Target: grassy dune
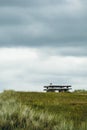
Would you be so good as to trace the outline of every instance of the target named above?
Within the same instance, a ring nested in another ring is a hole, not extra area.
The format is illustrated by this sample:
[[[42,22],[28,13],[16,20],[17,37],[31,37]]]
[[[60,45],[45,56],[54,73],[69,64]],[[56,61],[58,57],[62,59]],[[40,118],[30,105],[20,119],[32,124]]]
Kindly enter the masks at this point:
[[[71,93],[46,93],[28,92],[20,92],[8,91],[4,91],[4,92],[0,94],[0,130],[87,130],[87,92],[84,91],[84,92],[79,91]]]

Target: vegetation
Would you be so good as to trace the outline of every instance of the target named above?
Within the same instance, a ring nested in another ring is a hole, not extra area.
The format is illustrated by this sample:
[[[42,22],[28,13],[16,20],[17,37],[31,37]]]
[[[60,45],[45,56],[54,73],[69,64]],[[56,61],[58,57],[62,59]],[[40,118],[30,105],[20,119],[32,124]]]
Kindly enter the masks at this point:
[[[22,92],[8,91],[4,91],[4,92],[0,94],[0,130],[87,130],[87,92],[85,91],[76,91],[72,93],[46,93],[28,92]]]

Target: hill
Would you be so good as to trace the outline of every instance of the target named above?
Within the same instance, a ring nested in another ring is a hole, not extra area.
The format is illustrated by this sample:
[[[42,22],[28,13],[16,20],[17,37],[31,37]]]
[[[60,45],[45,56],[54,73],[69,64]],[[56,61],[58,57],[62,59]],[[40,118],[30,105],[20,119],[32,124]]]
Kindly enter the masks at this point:
[[[0,130],[87,130],[87,92],[83,91],[79,91],[71,93],[48,93],[30,92],[22,92],[8,91],[4,91],[4,92],[0,94]]]

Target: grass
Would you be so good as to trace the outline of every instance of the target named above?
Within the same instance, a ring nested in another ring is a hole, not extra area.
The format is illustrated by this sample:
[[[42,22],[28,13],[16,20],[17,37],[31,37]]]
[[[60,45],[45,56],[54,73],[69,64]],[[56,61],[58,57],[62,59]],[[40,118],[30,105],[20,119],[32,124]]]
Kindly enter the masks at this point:
[[[8,91],[4,91],[4,92],[0,94],[0,130],[87,130],[87,92],[83,91],[76,91],[72,93],[46,93],[28,92],[22,92]]]

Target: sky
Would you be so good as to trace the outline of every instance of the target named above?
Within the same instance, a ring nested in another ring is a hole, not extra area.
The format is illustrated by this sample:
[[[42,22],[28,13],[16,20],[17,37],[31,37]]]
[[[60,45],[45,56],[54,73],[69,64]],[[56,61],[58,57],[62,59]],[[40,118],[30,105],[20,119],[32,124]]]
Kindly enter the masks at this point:
[[[87,89],[87,1],[85,0],[0,0],[0,91],[11,89],[11,90],[24,91],[43,91],[43,86],[48,85],[51,83],[55,84],[64,85],[72,85],[73,90],[80,89]]]

